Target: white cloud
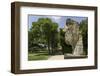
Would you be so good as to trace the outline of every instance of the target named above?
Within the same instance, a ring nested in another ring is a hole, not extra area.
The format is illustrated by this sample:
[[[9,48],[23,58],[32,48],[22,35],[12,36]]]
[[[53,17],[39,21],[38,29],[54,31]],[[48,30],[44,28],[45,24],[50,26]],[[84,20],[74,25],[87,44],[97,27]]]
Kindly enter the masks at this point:
[[[58,20],[62,18],[59,16],[52,16],[53,19]]]

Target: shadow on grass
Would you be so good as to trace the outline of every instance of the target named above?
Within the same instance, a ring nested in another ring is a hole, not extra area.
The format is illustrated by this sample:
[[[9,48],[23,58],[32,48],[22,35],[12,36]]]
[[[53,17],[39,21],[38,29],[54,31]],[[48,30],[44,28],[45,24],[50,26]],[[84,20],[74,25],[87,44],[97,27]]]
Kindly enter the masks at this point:
[[[39,52],[28,53],[28,59],[29,61],[36,60],[47,60],[49,56],[47,52],[41,52],[43,51]]]
[[[40,53],[35,55],[36,56],[44,55],[47,56],[50,54]]]

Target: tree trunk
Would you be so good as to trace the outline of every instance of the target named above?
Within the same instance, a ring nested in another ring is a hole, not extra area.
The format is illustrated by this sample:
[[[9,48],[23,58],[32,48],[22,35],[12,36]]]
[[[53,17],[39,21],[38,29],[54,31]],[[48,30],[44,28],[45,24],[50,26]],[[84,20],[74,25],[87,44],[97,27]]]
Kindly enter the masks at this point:
[[[47,40],[48,50],[49,55],[51,55],[50,45],[50,41],[48,36]]]

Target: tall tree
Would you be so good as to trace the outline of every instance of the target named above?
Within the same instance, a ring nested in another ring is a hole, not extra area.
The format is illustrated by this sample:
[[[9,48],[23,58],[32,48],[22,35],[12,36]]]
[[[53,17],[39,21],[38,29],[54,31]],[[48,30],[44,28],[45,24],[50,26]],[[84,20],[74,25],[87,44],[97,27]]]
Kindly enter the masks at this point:
[[[33,38],[32,42],[37,43],[37,44],[40,43],[47,45],[49,53],[49,54],[53,54],[53,51],[54,49],[57,45],[57,38],[58,28],[58,24],[54,22],[49,18],[39,18],[37,22],[33,22],[32,25],[32,26],[29,32],[32,32],[32,36],[33,34],[32,38]],[[30,40],[29,42],[31,42]]]
[[[52,53],[53,55],[54,53],[57,49],[59,40],[58,35],[58,24],[56,23],[52,23],[51,36],[51,41],[50,39],[51,43]]]
[[[86,20],[82,20],[80,24],[80,30],[82,35],[83,43],[83,48],[85,53],[87,54],[89,52],[87,51],[88,45],[88,19],[84,19]]]

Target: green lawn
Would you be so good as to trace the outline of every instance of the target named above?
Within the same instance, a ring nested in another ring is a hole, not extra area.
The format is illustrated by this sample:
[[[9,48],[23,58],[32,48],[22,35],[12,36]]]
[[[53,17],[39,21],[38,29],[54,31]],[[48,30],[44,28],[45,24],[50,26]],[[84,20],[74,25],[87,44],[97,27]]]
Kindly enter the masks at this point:
[[[37,53],[28,53],[28,59],[29,61],[36,60],[46,60],[50,57],[49,56],[47,52],[39,52]]]

